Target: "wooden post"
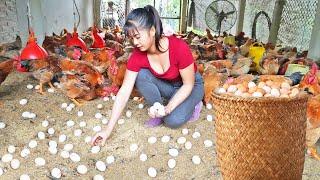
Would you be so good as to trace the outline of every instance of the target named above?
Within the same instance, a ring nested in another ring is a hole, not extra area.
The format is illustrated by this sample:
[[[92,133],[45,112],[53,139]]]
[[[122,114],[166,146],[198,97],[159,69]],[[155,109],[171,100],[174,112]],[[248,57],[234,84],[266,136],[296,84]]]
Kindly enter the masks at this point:
[[[182,32],[186,32],[187,30],[187,12],[188,4],[188,0],[181,0],[181,9],[180,13],[181,11],[180,18],[180,31]]]
[[[281,19],[284,6],[286,2],[286,0],[276,0],[274,9],[273,14],[271,27],[268,40],[269,43],[276,44],[278,33],[280,26]]]
[[[236,35],[243,31],[244,14],[245,12],[246,0],[240,0],[239,3],[239,7],[238,5],[239,11],[238,15],[237,19],[238,18],[236,30]]]
[[[130,1],[129,0],[125,0],[125,18],[127,18],[128,13],[129,15],[130,7]]]
[[[101,25],[101,15],[100,17],[101,12],[100,7],[101,9],[101,0],[94,0],[93,3],[93,8],[94,20],[94,24],[98,26],[99,28],[103,27]]]
[[[320,14],[320,6],[318,3],[317,9],[316,16],[315,16],[313,28],[310,42],[309,47],[308,58],[310,58],[319,62],[320,60],[320,26],[320,20],[319,22]]]

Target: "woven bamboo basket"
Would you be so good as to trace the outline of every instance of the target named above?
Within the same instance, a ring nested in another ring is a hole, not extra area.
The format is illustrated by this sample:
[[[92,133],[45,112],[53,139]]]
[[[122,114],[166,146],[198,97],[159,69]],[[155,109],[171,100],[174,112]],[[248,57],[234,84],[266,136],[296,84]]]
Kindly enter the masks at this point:
[[[306,130],[306,111],[308,96],[304,94],[293,98],[244,98],[232,96],[213,94],[213,100],[215,109],[216,123],[216,137],[218,161],[220,165],[221,171],[224,179],[234,179],[239,180],[246,179],[279,179],[283,180],[288,179],[293,180],[302,178],[305,156]]]

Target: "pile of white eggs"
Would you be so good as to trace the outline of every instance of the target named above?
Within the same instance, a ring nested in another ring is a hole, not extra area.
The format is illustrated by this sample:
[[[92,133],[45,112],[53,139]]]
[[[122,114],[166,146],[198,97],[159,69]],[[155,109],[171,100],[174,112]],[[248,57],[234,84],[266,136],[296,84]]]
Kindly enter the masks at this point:
[[[251,81],[247,83],[235,84],[229,84],[227,83],[223,85],[224,86],[217,89],[216,88],[216,93],[221,94],[225,94],[243,97],[250,97],[259,98],[264,97],[285,98],[292,98],[296,96],[300,93],[300,91],[298,87],[292,86],[287,82],[283,82],[281,83],[268,80],[269,81],[256,83]]]
[[[154,106],[151,106],[149,110],[150,114],[155,116],[159,115],[161,116],[165,116],[165,108],[161,103],[157,102],[156,102],[152,105]]]

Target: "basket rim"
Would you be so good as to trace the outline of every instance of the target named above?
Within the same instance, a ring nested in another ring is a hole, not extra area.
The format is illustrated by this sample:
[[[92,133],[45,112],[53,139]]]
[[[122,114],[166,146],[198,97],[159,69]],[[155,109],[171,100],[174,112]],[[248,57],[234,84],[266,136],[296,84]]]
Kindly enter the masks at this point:
[[[292,97],[287,98],[285,97],[281,98],[281,97],[278,98],[274,97],[262,97],[258,98],[254,97],[246,97],[236,96],[225,94],[219,94],[215,92],[212,93],[212,98],[214,99],[225,100],[241,102],[255,102],[260,103],[281,102],[286,102],[295,101],[306,100],[312,95],[307,94],[306,92],[302,92],[297,95],[298,96]]]

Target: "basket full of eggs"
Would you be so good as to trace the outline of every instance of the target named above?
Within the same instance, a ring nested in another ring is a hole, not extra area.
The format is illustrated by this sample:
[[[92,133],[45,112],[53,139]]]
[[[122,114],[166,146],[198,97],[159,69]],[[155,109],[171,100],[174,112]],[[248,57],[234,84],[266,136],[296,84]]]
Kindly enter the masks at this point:
[[[218,159],[224,179],[301,179],[303,170],[305,156],[306,118],[306,111],[308,95],[295,86],[291,80],[283,76],[278,76],[262,75],[257,78],[251,75],[245,75],[234,79],[229,80],[221,87],[215,90],[212,96],[214,104],[214,111],[216,118],[216,123],[217,151]]]

